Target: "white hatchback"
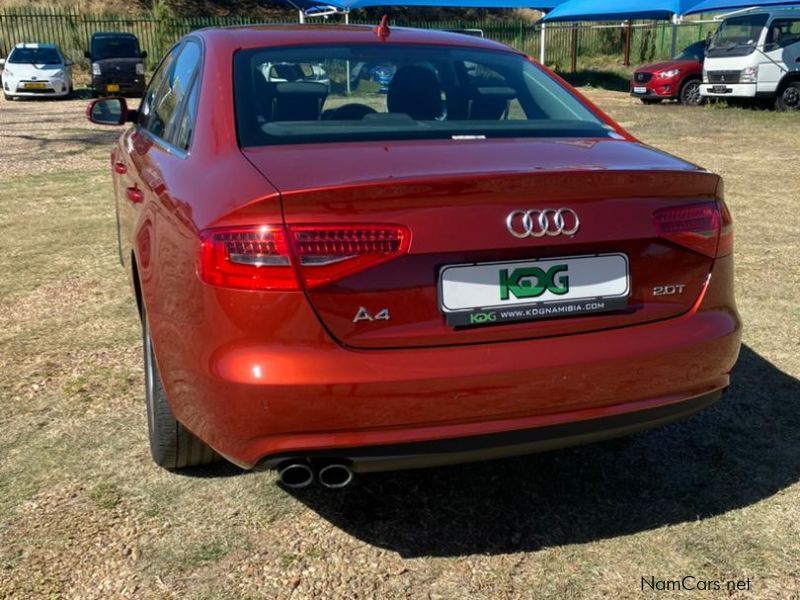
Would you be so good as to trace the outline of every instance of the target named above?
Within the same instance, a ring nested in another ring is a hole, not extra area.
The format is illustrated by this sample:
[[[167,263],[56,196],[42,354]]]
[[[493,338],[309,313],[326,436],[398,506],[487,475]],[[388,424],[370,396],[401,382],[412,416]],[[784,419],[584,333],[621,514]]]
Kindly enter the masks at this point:
[[[72,91],[71,68],[72,62],[65,59],[58,47],[52,44],[17,44],[5,61],[2,76],[2,83],[4,98],[8,100],[18,97],[49,96],[62,97],[68,97]]]

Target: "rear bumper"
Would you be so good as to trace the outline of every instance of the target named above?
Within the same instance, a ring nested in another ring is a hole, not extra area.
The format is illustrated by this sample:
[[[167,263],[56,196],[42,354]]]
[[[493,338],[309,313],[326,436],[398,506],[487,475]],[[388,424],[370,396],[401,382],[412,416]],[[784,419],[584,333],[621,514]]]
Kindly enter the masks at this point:
[[[122,94],[139,95],[143,94],[146,86],[144,75],[128,78],[116,77],[112,75],[92,76],[92,89],[96,92],[102,94],[108,93],[113,94]],[[108,85],[115,85],[119,87],[119,91],[108,92]]]
[[[361,473],[433,467],[509,457],[553,450],[631,435],[637,432],[667,424],[687,417],[714,404],[722,396],[722,391],[715,391],[691,399],[651,408],[585,420],[576,420],[560,424],[472,437],[445,439],[405,444],[373,446],[346,449],[336,454],[337,460],[348,462],[354,472]],[[259,468],[274,468],[289,457],[297,455],[273,456],[259,464]],[[308,457],[326,459],[331,453],[323,451],[311,451],[304,454]]]
[[[732,299],[732,258],[717,259],[710,282],[694,307],[678,318],[621,328],[529,340],[445,347],[358,351],[342,347],[326,335],[304,297],[285,295],[274,305],[252,304],[256,296],[243,294],[228,299],[209,327],[199,316],[203,306],[218,305],[214,290],[199,288],[194,313],[197,326],[164,321],[148,306],[158,362],[173,411],[179,420],[222,455],[244,468],[274,464],[279,457],[320,455],[353,460],[359,470],[439,464],[548,449],[625,434],[678,418],[699,409],[710,396],[726,387],[739,351],[741,324]],[[279,323],[267,325],[268,312],[285,315]],[[466,438],[476,438],[481,448],[464,447]],[[490,437],[501,434],[509,436],[499,442]],[[292,343],[279,341],[284,334]]]

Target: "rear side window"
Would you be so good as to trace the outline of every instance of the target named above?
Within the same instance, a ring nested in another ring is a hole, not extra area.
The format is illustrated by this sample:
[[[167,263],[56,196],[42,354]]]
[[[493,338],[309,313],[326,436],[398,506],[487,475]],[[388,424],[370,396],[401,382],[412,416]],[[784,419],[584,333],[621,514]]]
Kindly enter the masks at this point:
[[[192,136],[196,119],[196,115],[200,84],[199,78],[195,77],[191,91],[188,96],[179,124],[175,132],[174,137],[173,145],[183,150],[188,150],[191,143]]]
[[[238,51],[234,58],[234,86],[238,135],[241,146],[373,140],[515,137],[608,137],[612,132],[590,110],[560,84],[521,55],[513,52],[460,47],[388,44],[355,44],[268,48]]]
[[[141,103],[139,111],[139,125],[152,132],[155,130],[161,130],[161,125],[154,122],[151,130],[150,124],[153,119],[154,113],[153,109],[156,97],[167,75],[171,71],[178,49],[177,47],[171,50],[160,63],[152,77]]]

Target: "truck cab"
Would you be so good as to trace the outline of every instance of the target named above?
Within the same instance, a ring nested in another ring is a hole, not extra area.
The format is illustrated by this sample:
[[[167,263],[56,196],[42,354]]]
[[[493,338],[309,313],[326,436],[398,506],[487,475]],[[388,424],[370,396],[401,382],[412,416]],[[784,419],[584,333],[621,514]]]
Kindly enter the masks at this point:
[[[96,95],[143,95],[145,88],[145,77],[144,60],[147,56],[146,52],[140,50],[139,42],[135,35],[129,33],[111,32],[99,32],[93,34],[90,41],[90,48],[83,54],[91,61],[92,89]]]
[[[724,20],[709,44],[703,71],[703,81],[700,92],[703,96],[713,98],[761,98],[770,99],[778,110],[800,110],[800,9],[771,10],[756,10],[730,16]]]

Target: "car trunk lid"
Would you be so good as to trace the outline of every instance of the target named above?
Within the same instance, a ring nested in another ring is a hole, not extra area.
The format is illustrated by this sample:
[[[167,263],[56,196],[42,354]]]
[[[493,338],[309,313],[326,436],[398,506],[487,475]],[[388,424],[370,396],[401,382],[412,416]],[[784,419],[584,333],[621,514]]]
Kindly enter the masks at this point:
[[[397,226],[410,233],[410,243],[402,255],[306,291],[310,301],[325,327],[340,343],[357,348],[390,348],[480,343],[568,334],[631,325],[672,317],[687,312],[701,294],[714,258],[663,238],[653,216],[670,207],[714,201],[718,177],[678,159],[636,143],[617,140],[531,140],[483,140],[427,142],[358,143],[335,147],[325,144],[271,147],[245,150],[245,154],[281,193],[285,224],[291,229],[324,225],[346,227],[381,224]],[[593,294],[606,295],[603,313],[589,307],[564,313],[529,312],[534,301],[540,309],[566,305],[557,296],[565,275],[589,290],[580,301],[598,300]],[[554,212],[563,209],[565,218],[560,235],[513,235],[508,225],[523,233],[545,210],[553,233],[558,227]],[[506,315],[476,318],[470,315],[490,314],[480,293],[494,294]],[[617,287],[591,288],[592,279],[615,280]],[[542,273],[551,275],[546,293],[537,295]],[[475,284],[459,297],[448,285]],[[572,234],[572,213],[580,220],[577,230]],[[525,223],[526,211],[532,211],[532,221]]]

